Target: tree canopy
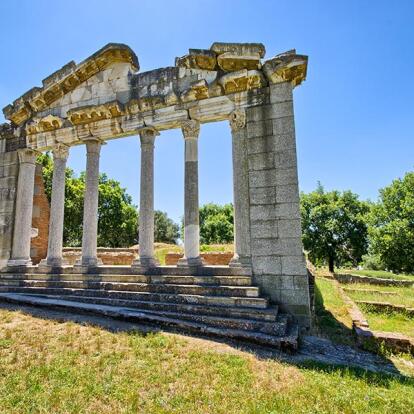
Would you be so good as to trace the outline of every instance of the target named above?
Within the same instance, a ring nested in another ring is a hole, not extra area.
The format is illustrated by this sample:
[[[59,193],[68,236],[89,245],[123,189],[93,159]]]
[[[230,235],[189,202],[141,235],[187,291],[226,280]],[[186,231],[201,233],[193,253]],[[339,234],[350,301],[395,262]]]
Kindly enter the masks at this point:
[[[138,243],[138,214],[137,207],[133,205],[131,197],[117,180],[111,179],[105,174],[100,174],[99,181],[98,228],[98,247],[128,247]],[[64,232],[64,245],[74,247],[82,246],[83,205],[85,184],[85,175],[83,171],[78,178],[71,168],[66,168],[66,175]],[[155,211],[155,241],[175,243],[179,236],[179,227],[169,218],[165,212]],[[53,161],[48,153],[42,155],[37,159],[43,166],[43,176],[46,193],[50,201],[51,194],[53,171]]]
[[[361,260],[362,255],[366,253],[368,245],[368,231],[365,217],[370,208],[368,203],[360,201],[357,195],[349,191],[342,192],[337,191],[325,192],[322,186],[318,183],[318,189],[308,194],[301,193],[302,236],[304,247],[308,252],[310,260],[315,263],[328,262],[330,271],[334,271],[334,265],[340,265],[349,262],[356,266]]]
[[[414,172],[408,172],[403,179],[395,179],[392,184],[380,190],[379,202],[374,205],[370,217],[370,229],[369,231],[371,243],[370,250],[373,254],[378,255],[385,268],[395,272],[399,272],[414,273]]]
[[[209,203],[200,207],[199,211],[200,219],[200,239],[201,243],[206,244],[233,243],[233,207],[232,203],[221,205]]]

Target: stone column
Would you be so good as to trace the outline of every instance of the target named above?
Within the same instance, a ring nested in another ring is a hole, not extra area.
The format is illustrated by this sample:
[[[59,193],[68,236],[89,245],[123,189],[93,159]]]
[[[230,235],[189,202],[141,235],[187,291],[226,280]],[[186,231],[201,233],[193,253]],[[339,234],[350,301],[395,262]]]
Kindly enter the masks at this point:
[[[199,204],[198,181],[198,139],[200,128],[199,122],[193,120],[183,121],[182,130],[185,142],[185,193],[184,234],[184,257],[178,261],[178,266],[199,266],[203,264],[200,256],[199,245]]]
[[[30,256],[30,249],[32,222],[33,199],[34,187],[35,164],[37,152],[30,149],[18,149],[19,167],[19,172],[17,188],[16,203],[15,218],[11,258],[8,262],[8,266],[26,266],[32,264]]]
[[[41,261],[40,265],[44,265],[54,267],[59,267],[63,265],[62,255],[63,239],[64,213],[65,189],[65,176],[66,164],[69,153],[69,146],[62,144],[58,144],[52,149],[53,155],[54,167],[53,171],[51,205],[50,211],[49,234],[47,258]]]
[[[139,230],[139,259],[134,261],[133,266],[138,267],[149,268],[154,267],[158,264],[154,257],[154,147],[155,137],[159,134],[154,127],[146,127],[139,131],[141,146],[141,167],[140,190]]]
[[[82,251],[82,256],[79,264],[83,266],[96,266],[102,264],[101,260],[97,256],[97,238],[98,216],[99,176],[99,167],[100,153],[102,142],[96,138],[91,138],[86,141],[87,154],[86,175],[86,183],[84,201],[83,224]]]
[[[250,232],[249,181],[248,158],[247,142],[246,121],[246,114],[244,109],[237,109],[230,114],[230,123],[232,134],[233,181],[234,217],[234,255],[230,263],[231,267],[251,267],[250,240]]]

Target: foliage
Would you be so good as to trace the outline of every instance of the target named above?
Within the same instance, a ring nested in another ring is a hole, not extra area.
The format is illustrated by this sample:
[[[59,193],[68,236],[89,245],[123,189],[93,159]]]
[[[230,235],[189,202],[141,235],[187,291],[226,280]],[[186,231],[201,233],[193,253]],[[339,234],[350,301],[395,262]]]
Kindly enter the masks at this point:
[[[384,265],[382,261],[380,256],[376,254],[369,253],[362,256],[362,265],[364,269],[371,270],[382,270],[384,269]]]
[[[301,193],[302,236],[304,247],[308,252],[310,260],[316,264],[326,261],[328,262],[330,271],[334,271],[334,264],[339,265],[349,262],[356,266],[361,260],[362,255],[366,253],[368,247],[366,216],[370,208],[368,204],[359,200],[357,195],[349,191],[342,192],[337,191],[325,192],[319,182],[317,190],[307,194]]]
[[[208,203],[200,207],[199,213],[200,219],[200,242],[206,244],[232,243],[234,238],[233,233],[233,204],[225,204],[222,206],[212,203]]]
[[[176,243],[180,236],[179,231],[179,225],[174,222],[173,220],[168,217],[167,213],[162,211],[156,210],[154,214],[155,214],[154,222],[154,238],[156,242],[171,243]]]
[[[0,310],[0,413],[102,413],[213,413],[217,414],[272,413],[376,413],[406,414],[414,411],[414,380],[402,377],[386,375],[382,372],[373,373],[351,368],[310,363],[298,365],[281,362],[276,358],[268,358],[218,343],[212,346],[210,342],[172,334],[127,331],[120,329],[113,331],[88,324],[79,324],[34,317],[26,313]]]
[[[132,204],[132,198],[121,185],[118,181],[111,179],[105,174],[101,174],[99,178],[98,230],[98,247],[128,247],[138,243],[138,216],[137,207]],[[75,176],[74,171],[67,167],[66,172],[65,203],[64,236],[64,245],[75,247],[82,245],[83,205],[85,184],[85,172],[81,173],[79,177]],[[155,211],[155,242],[174,242],[179,238],[178,226],[164,212]],[[46,193],[50,202],[51,196],[53,169],[53,161],[48,153],[40,155],[37,161],[43,165],[43,175]]]
[[[369,230],[371,245],[370,250],[375,254],[379,255],[386,268],[395,272],[414,273],[414,172],[408,172],[403,179],[397,179],[393,181],[391,185],[380,190],[380,198],[378,203],[374,205],[370,217],[370,232]]]

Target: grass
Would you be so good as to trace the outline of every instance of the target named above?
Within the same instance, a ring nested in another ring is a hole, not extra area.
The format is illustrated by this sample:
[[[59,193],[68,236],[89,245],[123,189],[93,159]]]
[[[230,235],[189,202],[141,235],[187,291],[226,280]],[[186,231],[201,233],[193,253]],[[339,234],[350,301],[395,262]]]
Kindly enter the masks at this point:
[[[404,280],[412,280],[414,283],[414,275],[404,274],[395,274],[391,272],[384,271],[366,270],[361,270],[347,269],[341,268],[336,270],[337,273],[351,273],[357,275],[372,277],[389,279]]]
[[[385,302],[397,305],[403,305],[407,307],[414,307],[414,289],[409,287],[381,286],[366,284],[361,284],[351,284],[344,286],[346,290],[347,295],[354,300]],[[390,292],[396,293],[393,296],[385,293]],[[353,289],[354,291],[350,291],[346,289]],[[382,294],[379,292],[385,292]]]
[[[414,412],[414,380],[389,377],[383,374],[370,374],[355,369],[337,368],[309,363],[302,366],[294,366],[271,359],[261,359],[254,355],[221,344],[169,334],[112,333],[96,327],[40,319],[18,312],[0,310],[0,413],[7,413],[188,413],[256,413],[403,413]]]
[[[363,312],[369,324],[370,328],[375,331],[383,331],[387,332],[400,333],[410,337],[414,340],[414,318],[408,316],[404,314],[395,312],[384,312],[372,309],[369,305],[360,304],[359,307]]]
[[[333,281],[322,278],[316,278],[315,283],[315,317],[313,330],[315,334],[326,337],[338,343],[353,344],[354,342],[352,331],[352,321],[347,311],[347,307]]]
[[[167,254],[171,252],[183,254],[183,247],[178,245],[170,244],[161,244],[155,246],[155,256],[158,261],[161,265],[165,265],[165,258]],[[233,248],[234,248],[232,244],[223,244],[205,245],[205,244],[200,246],[200,252],[204,253],[209,252],[233,252]]]

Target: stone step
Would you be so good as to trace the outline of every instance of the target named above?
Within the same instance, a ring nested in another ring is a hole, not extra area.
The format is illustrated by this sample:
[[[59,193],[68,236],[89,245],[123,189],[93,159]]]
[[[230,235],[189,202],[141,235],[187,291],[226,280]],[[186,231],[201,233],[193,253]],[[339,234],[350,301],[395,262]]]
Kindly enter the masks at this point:
[[[270,306],[266,309],[217,306],[209,306],[193,304],[168,303],[107,298],[84,296],[75,296],[67,295],[63,296],[55,295],[38,295],[34,294],[33,296],[39,296],[52,299],[62,299],[72,301],[96,304],[110,305],[124,307],[134,308],[146,311],[161,312],[172,312],[186,314],[206,316],[217,316],[222,317],[246,319],[265,322],[275,322],[278,315],[278,306]]]
[[[133,275],[101,274],[60,274],[34,273],[28,274],[20,273],[7,273],[5,274],[0,274],[0,284],[2,280],[40,280],[63,281],[90,281],[113,282],[157,283],[161,284],[200,285],[207,286],[211,285],[238,286],[250,286],[252,281],[250,276],[191,276],[169,275]]]
[[[124,282],[110,282],[92,281],[88,280],[84,281],[40,280],[36,279],[1,279],[0,284],[2,286],[31,287],[85,289],[138,292],[180,294],[222,296],[259,297],[259,288],[251,286],[233,286],[211,285],[207,286],[203,285],[181,285],[173,284]]]
[[[260,332],[247,330],[213,326],[181,319],[167,317],[155,314],[142,312],[135,309],[104,305],[100,305],[68,301],[61,299],[49,299],[13,293],[0,293],[0,300],[21,304],[57,309],[62,309],[73,312],[78,312],[87,313],[135,322],[143,323],[147,323],[173,327],[185,331],[241,340],[263,344],[278,348],[293,350],[297,350],[298,340],[298,332],[297,328],[290,326],[286,334],[280,336],[267,334]]]
[[[225,266],[204,266],[193,268],[186,268],[174,266],[159,266],[148,270],[143,274],[148,275],[179,275],[208,276],[251,276],[251,269]],[[94,268],[89,268],[86,274],[102,274],[133,275],[143,275],[142,271],[139,269],[135,269],[130,266],[117,266],[105,265]],[[41,267],[36,266],[28,267],[21,266],[9,268],[3,273],[27,273],[40,274],[45,273],[45,270]],[[65,266],[65,267],[53,269],[46,273],[55,274],[72,274],[81,272],[77,266]]]
[[[201,305],[216,306],[226,306],[243,307],[265,309],[269,306],[267,298],[253,297],[248,297],[212,296],[188,294],[173,294],[159,293],[141,292],[88,289],[58,288],[6,286],[0,286],[0,287],[0,292],[31,293],[51,295],[68,295],[87,296],[109,298],[168,303],[177,303]]]

